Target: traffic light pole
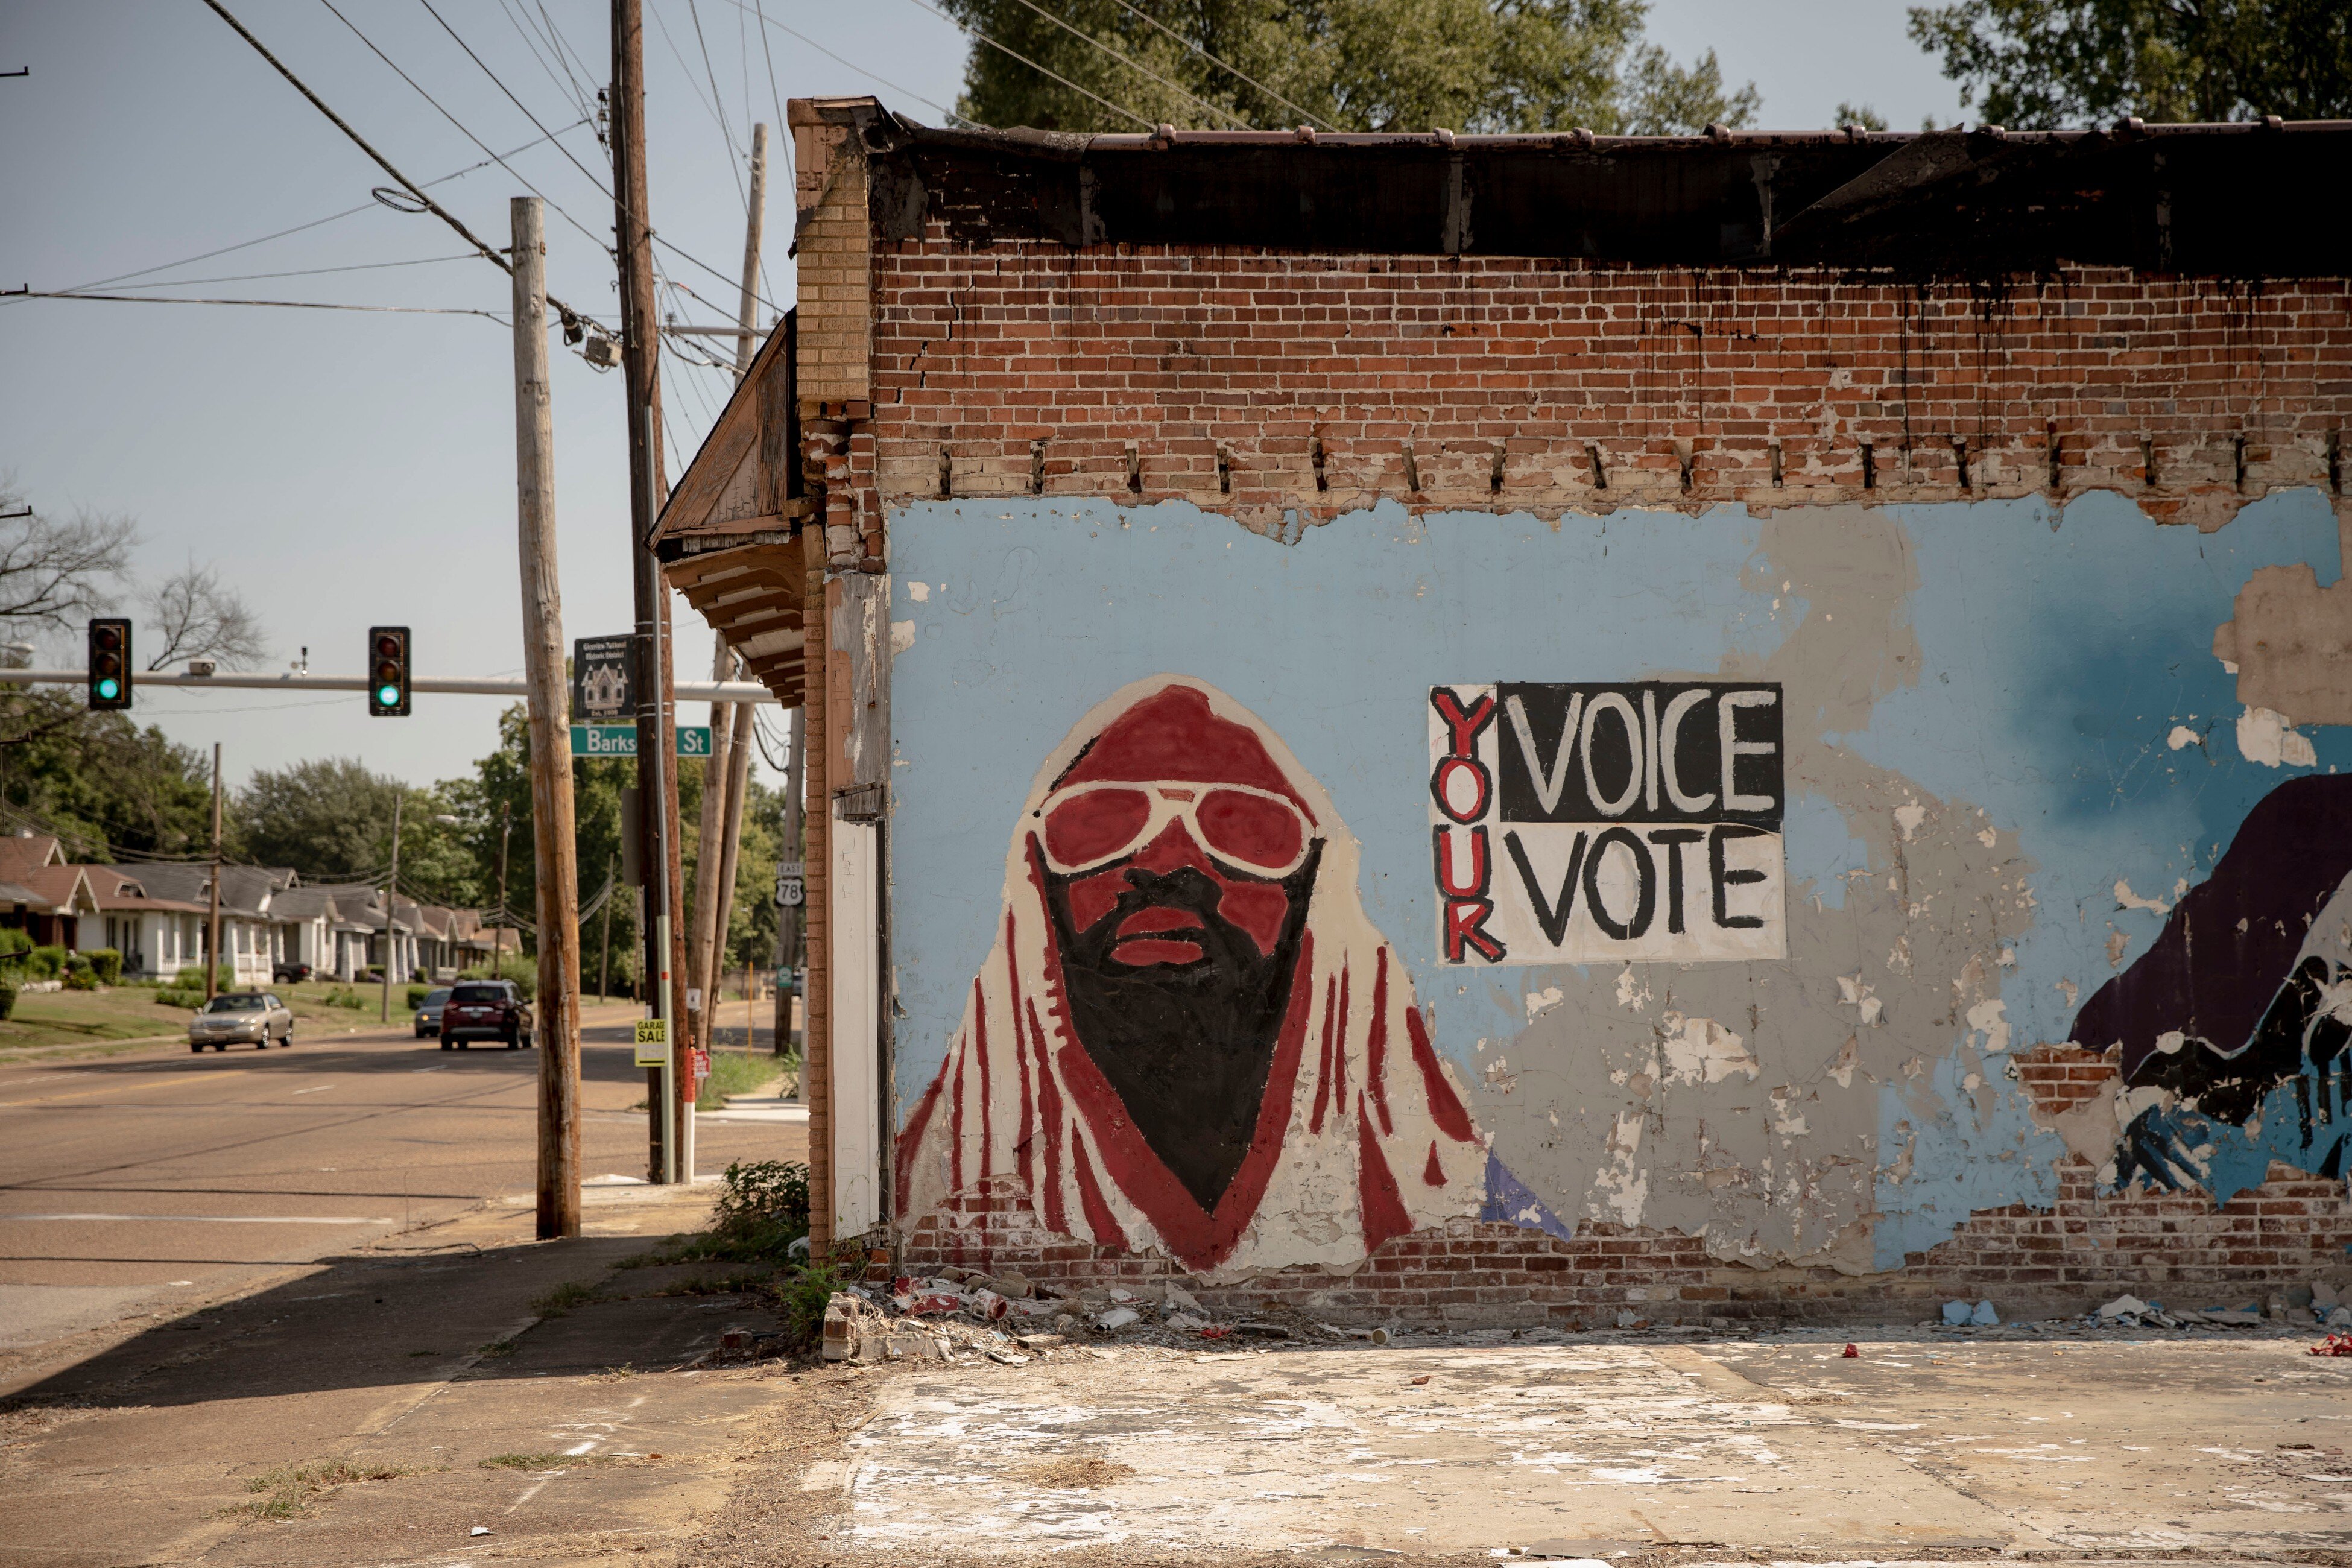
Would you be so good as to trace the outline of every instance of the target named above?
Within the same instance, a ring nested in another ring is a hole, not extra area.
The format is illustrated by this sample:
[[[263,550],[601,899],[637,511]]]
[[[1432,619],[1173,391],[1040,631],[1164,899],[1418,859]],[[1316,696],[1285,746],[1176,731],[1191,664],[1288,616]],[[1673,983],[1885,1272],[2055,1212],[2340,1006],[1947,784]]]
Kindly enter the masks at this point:
[[[217,973],[220,960],[221,923],[220,920],[222,855],[222,787],[221,744],[216,742],[214,747],[211,827],[211,859],[205,992],[208,1003],[217,992]]]
[[[405,785],[400,785],[395,790],[390,868],[385,894],[384,949],[380,968],[381,990],[381,1021],[388,1024],[390,996],[396,946],[396,892]]]
[[[655,1016],[664,1023],[665,1065],[648,1071],[647,1110],[662,1155],[651,1177],[667,1184],[680,1177],[680,1141],[677,1135],[678,1023],[673,1004],[670,786],[665,714],[667,673],[662,633],[662,582],[648,541],[659,511],[658,345],[645,153],[642,0],[612,0],[613,126],[617,178],[615,201],[631,500],[630,548],[638,659],[635,698],[639,736],[652,739],[637,747],[646,954],[642,973],[652,988]]]

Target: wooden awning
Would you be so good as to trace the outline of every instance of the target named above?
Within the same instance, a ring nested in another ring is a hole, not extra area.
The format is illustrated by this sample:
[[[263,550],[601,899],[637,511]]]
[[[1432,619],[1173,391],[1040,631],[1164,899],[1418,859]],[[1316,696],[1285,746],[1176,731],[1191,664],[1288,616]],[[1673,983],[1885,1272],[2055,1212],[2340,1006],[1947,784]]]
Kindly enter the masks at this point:
[[[769,337],[665,505],[651,540],[665,576],[745,660],[754,676],[789,707],[802,704],[804,666],[803,650],[806,575],[800,531],[809,505],[798,493],[796,421],[793,391],[793,321],[789,318]]]

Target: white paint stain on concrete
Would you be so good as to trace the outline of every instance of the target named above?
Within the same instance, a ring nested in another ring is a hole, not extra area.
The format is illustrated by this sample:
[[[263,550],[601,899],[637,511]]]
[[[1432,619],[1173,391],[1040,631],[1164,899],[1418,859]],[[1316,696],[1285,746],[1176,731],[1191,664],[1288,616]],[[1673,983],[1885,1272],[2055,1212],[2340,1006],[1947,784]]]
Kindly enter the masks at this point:
[[[1741,1036],[1713,1019],[1669,1012],[1663,1016],[1659,1037],[1669,1081],[1687,1083],[1718,1083],[1739,1072],[1751,1080],[1757,1078],[1761,1068]]]

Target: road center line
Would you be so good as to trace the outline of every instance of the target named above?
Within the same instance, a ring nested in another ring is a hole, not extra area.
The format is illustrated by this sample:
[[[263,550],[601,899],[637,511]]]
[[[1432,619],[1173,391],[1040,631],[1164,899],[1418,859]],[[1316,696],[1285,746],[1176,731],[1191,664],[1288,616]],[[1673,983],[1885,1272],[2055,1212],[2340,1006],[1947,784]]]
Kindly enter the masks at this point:
[[[160,1084],[144,1079],[68,1093],[39,1096],[29,1100],[0,1101],[0,1107],[29,1106],[106,1093],[173,1088],[193,1083],[212,1082],[226,1077],[243,1075],[255,1069],[246,1068],[230,1068],[200,1073],[184,1068],[178,1076]]]
[[[397,1223],[389,1217],[333,1216],[231,1215],[161,1214],[144,1215],[94,1213],[0,1213],[0,1224],[23,1221],[126,1223],[131,1222],[260,1224],[303,1224],[349,1226],[378,1225]]]

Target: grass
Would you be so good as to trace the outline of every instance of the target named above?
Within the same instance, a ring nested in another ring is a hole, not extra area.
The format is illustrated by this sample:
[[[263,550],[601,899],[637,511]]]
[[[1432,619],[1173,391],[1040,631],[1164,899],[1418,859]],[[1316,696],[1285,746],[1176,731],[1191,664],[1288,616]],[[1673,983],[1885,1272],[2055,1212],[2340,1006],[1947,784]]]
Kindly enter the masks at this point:
[[[52,1053],[79,1047],[96,1048],[72,1054],[108,1055],[137,1044],[185,1039],[185,1025],[202,1001],[201,994],[129,983],[94,992],[26,993],[19,995],[12,1017],[0,1022],[0,1060],[18,1051]],[[375,1024],[381,992],[376,986],[310,982],[267,987],[287,1003],[296,1016],[298,1041],[308,1027],[341,1030]],[[392,1019],[395,1027],[413,1019],[413,1012],[402,1007],[403,988],[395,986]],[[331,1004],[330,995],[339,991],[344,999]]]
[[[478,1353],[487,1359],[496,1359],[509,1357],[516,1353],[517,1342],[512,1339],[504,1339],[488,1342],[479,1348]]]
[[[579,1308],[601,1300],[601,1293],[594,1288],[576,1282],[566,1282],[556,1287],[535,1300],[531,1304],[533,1311],[542,1319],[560,1318]]]
[[[362,1482],[384,1481],[424,1472],[413,1468],[381,1464],[356,1464],[339,1459],[281,1467],[247,1479],[246,1490],[256,1495],[256,1500],[223,1509],[223,1514],[261,1521],[287,1521],[299,1516],[313,1499],[340,1487]]]
[[[697,1100],[698,1110],[709,1110],[723,1109],[727,1095],[749,1095],[778,1079],[787,1068],[787,1060],[764,1053],[721,1049],[710,1052],[712,1071],[703,1083]]]

